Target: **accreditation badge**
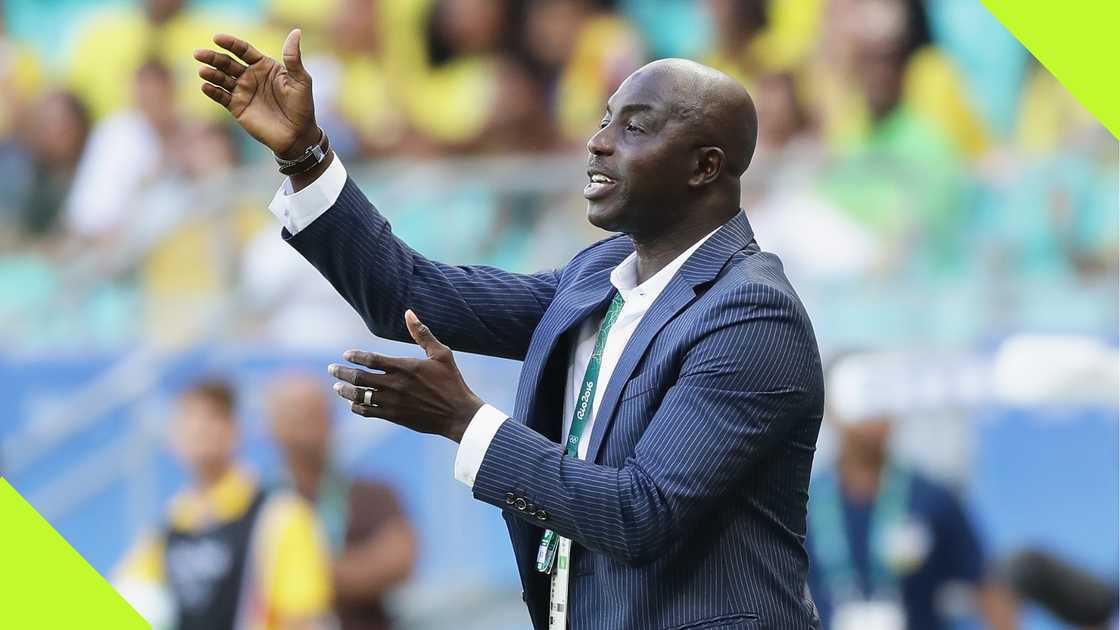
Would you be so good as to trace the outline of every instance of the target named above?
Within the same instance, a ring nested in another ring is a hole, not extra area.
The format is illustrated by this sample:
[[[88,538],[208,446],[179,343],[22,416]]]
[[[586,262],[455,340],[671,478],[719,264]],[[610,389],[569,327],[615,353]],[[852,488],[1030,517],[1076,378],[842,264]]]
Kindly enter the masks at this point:
[[[932,548],[932,537],[928,526],[922,521],[912,518],[908,518],[889,527],[884,534],[879,552],[883,562],[895,575],[900,577],[910,575],[924,564]]]
[[[835,630],[905,630],[906,625],[904,612],[900,604],[890,600],[868,600],[866,601],[851,601],[838,605],[834,613],[831,626]]]

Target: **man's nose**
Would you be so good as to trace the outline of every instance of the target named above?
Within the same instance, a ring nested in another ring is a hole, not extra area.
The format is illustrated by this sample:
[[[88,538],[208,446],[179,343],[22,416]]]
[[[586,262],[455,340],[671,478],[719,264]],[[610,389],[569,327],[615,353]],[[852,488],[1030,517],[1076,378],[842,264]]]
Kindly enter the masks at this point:
[[[613,153],[613,145],[610,141],[608,132],[609,126],[605,126],[597,130],[588,141],[587,146],[589,153],[596,155],[609,155]]]

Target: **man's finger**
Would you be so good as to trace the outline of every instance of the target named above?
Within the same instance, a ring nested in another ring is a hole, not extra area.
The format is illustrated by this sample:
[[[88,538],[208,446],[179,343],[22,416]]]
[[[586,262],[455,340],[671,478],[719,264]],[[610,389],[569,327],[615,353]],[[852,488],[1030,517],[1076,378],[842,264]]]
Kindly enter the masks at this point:
[[[372,388],[358,387],[349,383],[337,382],[333,386],[333,390],[341,397],[350,401],[361,403],[367,405],[377,405],[376,397],[378,392]]]
[[[251,65],[263,59],[264,55],[257,50],[247,42],[228,34],[216,34],[213,39],[214,43],[223,48],[231,52],[247,64]]]
[[[282,52],[282,59],[285,67],[289,73],[299,78],[307,77],[302,61],[300,47],[301,29],[294,29],[288,35],[283,45]]]
[[[330,364],[327,371],[335,378],[360,387],[370,387],[378,389],[384,389],[389,387],[390,383],[390,377],[385,374],[372,373],[356,368],[349,367],[337,364]]]
[[[429,359],[442,359],[450,356],[450,349],[439,341],[434,335],[428,326],[422,323],[411,309],[405,311],[405,317],[406,325],[413,339],[425,352]]]
[[[230,93],[210,83],[203,83],[201,89],[204,94],[219,104],[228,109],[232,98]]]
[[[200,77],[222,88],[228,92],[232,93],[236,86],[236,79],[214,68],[204,66],[199,68],[198,73]]]
[[[406,358],[390,357],[376,353],[366,352],[358,350],[348,350],[343,354],[343,358],[347,361],[369,368],[386,372],[402,371],[407,369],[417,361],[414,359]]]
[[[355,403],[351,403],[351,411],[358,415],[369,418],[379,417],[380,408],[372,406],[368,406],[363,404],[354,402]]]
[[[244,65],[225,54],[206,49],[195,49],[193,56],[197,61],[213,67],[236,79],[240,77],[246,69]]]

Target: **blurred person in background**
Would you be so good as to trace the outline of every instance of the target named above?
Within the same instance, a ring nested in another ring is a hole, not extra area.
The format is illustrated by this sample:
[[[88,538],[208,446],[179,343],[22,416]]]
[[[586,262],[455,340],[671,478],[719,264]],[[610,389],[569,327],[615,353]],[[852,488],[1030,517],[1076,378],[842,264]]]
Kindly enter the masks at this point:
[[[587,130],[594,128],[601,116],[602,103],[613,93],[624,79],[640,65],[644,58],[643,44],[631,25],[606,7],[611,3],[592,0],[535,0],[522,4],[517,47],[527,61],[527,66],[542,84],[546,92],[547,110],[562,134],[566,144],[574,149],[585,143]]]
[[[22,244],[25,228],[25,206],[33,178],[33,159],[19,130],[24,126],[29,114],[28,105],[38,92],[42,82],[42,71],[40,62],[34,51],[8,34],[6,28],[4,3],[0,1],[0,171],[5,175],[0,180],[0,246],[5,249],[14,248]]]
[[[812,75],[804,84],[817,108],[814,113],[834,157],[820,184],[821,192],[890,249],[885,252],[892,273],[929,275],[958,269],[966,262],[961,253],[964,236],[961,226],[967,215],[962,203],[967,181],[960,153],[946,130],[929,116],[921,99],[910,98],[906,89],[915,70],[916,53],[928,40],[920,5],[906,0],[844,0],[851,13],[837,17],[834,51],[814,69],[823,76]]]
[[[810,490],[807,544],[810,554],[810,588],[826,630],[940,630],[950,628],[951,619],[961,613],[961,588],[970,594],[987,626],[996,630],[1012,630],[1019,624],[1008,590],[992,576],[977,531],[954,492],[891,456],[888,442],[895,419],[872,401],[882,398],[873,390],[878,354],[863,353],[842,356],[834,361],[827,373],[829,397],[826,416],[840,436],[835,468],[815,474]]]
[[[132,200],[133,207],[145,209],[144,216],[129,220],[129,228],[139,236],[143,252],[138,276],[151,338],[163,342],[185,340],[205,317],[220,308],[235,286],[242,251],[265,222],[254,206],[254,199],[235,180],[242,161],[235,130],[223,123],[186,119],[170,144],[166,167],[148,180]]]
[[[76,168],[88,136],[90,122],[85,107],[73,94],[59,89],[40,96],[23,116],[26,122],[16,133],[24,158],[19,164],[8,164],[5,171],[6,187],[20,188],[6,193],[6,201],[14,204],[17,208],[11,215],[13,231],[34,242],[57,234],[57,221],[63,204],[69,192]]]
[[[74,235],[84,240],[103,241],[113,239],[127,219],[143,218],[161,208],[148,208],[146,213],[129,213],[141,189],[173,164],[172,151],[184,123],[174,99],[174,78],[169,69],[157,60],[151,59],[140,66],[131,82],[134,105],[102,120],[95,126],[79,163],[73,186],[64,211],[67,226]]]
[[[288,484],[314,506],[327,535],[333,555],[332,572],[335,611],[342,630],[382,630],[392,626],[384,602],[385,594],[408,579],[416,560],[416,537],[393,490],[382,484],[354,478],[338,469],[331,459],[331,411],[326,387],[321,380],[307,375],[293,374],[278,379],[269,390],[268,402],[273,435],[286,460]]]
[[[765,234],[767,248],[780,256],[792,279],[854,279],[874,272],[885,264],[884,246],[874,233],[843,208],[817,190],[822,171],[827,163],[827,157],[812,119],[792,73],[763,74],[755,80],[755,96],[760,119],[767,122],[759,128],[758,147],[743,194],[743,206],[748,209],[750,219],[760,234]]]
[[[65,73],[68,87],[77,93],[90,110],[94,120],[100,120],[129,105],[129,93],[119,88],[127,84],[142,66],[154,59],[167,68],[180,90],[175,96],[175,101],[192,115],[213,117],[213,113],[200,106],[197,99],[183,89],[192,83],[195,69],[181,59],[197,46],[207,42],[219,19],[206,10],[191,6],[187,0],[142,0],[128,3],[107,3],[79,24],[66,56]],[[228,24],[232,18],[223,14],[219,23]],[[266,40],[271,38],[265,30],[256,35]]]
[[[405,94],[405,105],[408,122],[426,142],[410,148],[425,154],[433,151],[458,152],[476,150],[498,105],[500,54],[509,44],[512,5],[504,0],[431,0],[420,27],[423,43],[421,56],[412,60],[412,72],[399,87]]]
[[[734,77],[745,85],[753,87],[755,78],[764,72],[774,69],[768,64],[773,62],[769,59],[760,45],[759,35],[767,28],[771,3],[767,0],[708,0],[703,3],[715,32],[713,47],[704,58],[704,62]]]
[[[338,0],[332,10],[325,13],[323,29],[325,53],[310,57],[306,63],[316,71],[316,94],[323,104],[323,128],[334,138],[339,138],[335,150],[343,157],[373,157],[406,149],[410,138],[410,128],[404,112],[404,98],[387,53],[388,39],[385,32],[389,24],[388,16],[382,0]]]
[[[171,431],[174,450],[190,473],[189,486],[170,500],[161,529],[144,537],[123,561],[115,581],[120,592],[157,628],[210,630],[223,629],[297,630],[327,628],[331,600],[329,554],[313,510],[299,497],[289,493],[263,490],[255,478],[236,464],[239,432],[233,389],[223,381],[202,381],[183,392],[177,402]]]

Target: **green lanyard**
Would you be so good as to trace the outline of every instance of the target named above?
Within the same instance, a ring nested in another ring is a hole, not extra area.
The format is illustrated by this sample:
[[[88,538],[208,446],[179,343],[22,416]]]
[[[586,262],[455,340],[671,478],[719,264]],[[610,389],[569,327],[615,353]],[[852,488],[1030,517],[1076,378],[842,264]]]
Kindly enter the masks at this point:
[[[885,538],[891,530],[904,521],[908,509],[911,478],[906,471],[895,465],[888,465],[883,472],[879,491],[872,509],[869,537],[870,592],[865,597],[859,586],[844,519],[842,493],[836,478],[819,479],[811,493],[810,520],[810,532],[819,557],[822,580],[834,601],[841,602],[878,598],[894,598],[898,596],[897,577],[883,557]]]
[[[578,448],[584,428],[593,408],[597,383],[603,352],[610,329],[616,321],[624,303],[621,294],[616,294],[599,328],[595,345],[583,378],[580,396],[577,398],[569,434],[566,442],[565,455],[578,459]],[[557,534],[550,529],[543,534],[538,551],[537,560],[537,570],[543,573],[551,573],[556,558]]]

